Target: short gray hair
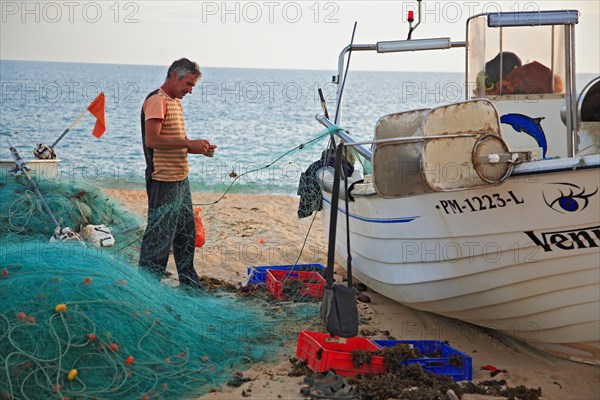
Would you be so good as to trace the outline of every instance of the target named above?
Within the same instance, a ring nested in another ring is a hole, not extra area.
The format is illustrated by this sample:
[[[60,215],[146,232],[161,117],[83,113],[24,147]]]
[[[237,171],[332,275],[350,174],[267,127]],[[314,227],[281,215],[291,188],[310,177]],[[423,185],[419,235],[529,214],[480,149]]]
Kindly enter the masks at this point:
[[[200,79],[201,73],[198,64],[186,58],[182,58],[173,62],[169,68],[167,74],[167,79],[169,79],[173,72],[176,72],[180,80],[185,76],[189,74],[195,75]]]

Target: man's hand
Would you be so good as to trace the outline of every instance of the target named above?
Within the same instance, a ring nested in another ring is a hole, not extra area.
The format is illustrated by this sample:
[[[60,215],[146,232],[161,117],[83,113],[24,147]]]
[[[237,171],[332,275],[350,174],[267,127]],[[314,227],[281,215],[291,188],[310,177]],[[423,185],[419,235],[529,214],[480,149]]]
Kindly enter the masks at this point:
[[[213,157],[214,155],[215,150],[217,147],[217,145],[213,145],[211,144],[207,152],[206,156],[209,157]]]
[[[217,146],[216,145],[212,145],[206,140],[199,139],[201,140],[188,140],[188,146],[187,146],[189,154],[202,154],[207,156],[212,157]]]

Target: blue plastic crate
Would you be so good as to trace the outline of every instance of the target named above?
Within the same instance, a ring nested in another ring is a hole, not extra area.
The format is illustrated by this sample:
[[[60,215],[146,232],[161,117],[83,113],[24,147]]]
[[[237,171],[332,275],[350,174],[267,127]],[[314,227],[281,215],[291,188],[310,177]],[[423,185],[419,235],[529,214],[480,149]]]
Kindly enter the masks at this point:
[[[440,341],[432,340],[373,340],[372,342],[381,348],[386,347],[393,347],[400,343],[411,346],[419,351],[424,356],[421,358],[408,359],[401,362],[405,365],[420,364],[423,370],[436,374],[449,376],[455,381],[472,380],[472,357]],[[449,363],[451,356],[456,356],[462,359],[462,366],[457,366]],[[424,357],[428,354],[433,354],[438,352],[442,355],[438,357]]]
[[[326,267],[321,264],[299,264],[295,265],[266,266],[252,266],[247,268],[248,280],[247,284],[254,284],[265,283],[266,279],[266,271],[270,269],[273,270],[298,271],[313,271],[317,272],[324,271]]]

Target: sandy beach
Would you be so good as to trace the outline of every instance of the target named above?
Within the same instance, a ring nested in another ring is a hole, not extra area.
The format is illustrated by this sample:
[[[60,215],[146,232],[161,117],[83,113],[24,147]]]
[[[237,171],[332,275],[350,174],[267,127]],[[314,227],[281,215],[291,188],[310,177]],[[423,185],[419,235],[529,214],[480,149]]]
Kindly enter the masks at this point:
[[[600,367],[571,362],[541,352],[526,344],[503,335],[490,335],[478,327],[458,321],[407,308],[368,289],[365,293],[370,299],[370,303],[359,303],[359,312],[364,323],[360,327],[361,336],[383,340],[389,336],[404,340],[448,340],[450,345],[473,357],[473,382],[490,379],[490,371],[481,370],[481,366],[489,364],[506,371],[492,379],[505,379],[509,386],[523,385],[542,389],[542,399],[600,399]],[[247,280],[247,266],[294,264],[306,239],[299,263],[326,263],[327,245],[322,233],[320,214],[310,229],[313,217],[299,220],[296,215],[298,199],[290,196],[256,195],[228,195],[216,204],[203,206],[201,214],[206,232],[206,244],[196,254],[196,269],[199,275],[221,279],[239,286]],[[303,377],[288,377],[293,365],[287,359],[295,354],[296,342],[290,342],[278,363],[260,364],[243,373],[250,381],[237,388],[224,386],[220,392],[212,392],[201,399],[304,399],[299,391],[302,386]],[[139,190],[104,190],[108,196],[145,218],[146,214],[146,193]],[[211,203],[220,197],[219,193],[194,193],[194,203]],[[467,394],[462,399],[490,399],[495,397]],[[338,264],[336,272],[338,281],[345,272]],[[169,270],[175,272],[171,259]]]

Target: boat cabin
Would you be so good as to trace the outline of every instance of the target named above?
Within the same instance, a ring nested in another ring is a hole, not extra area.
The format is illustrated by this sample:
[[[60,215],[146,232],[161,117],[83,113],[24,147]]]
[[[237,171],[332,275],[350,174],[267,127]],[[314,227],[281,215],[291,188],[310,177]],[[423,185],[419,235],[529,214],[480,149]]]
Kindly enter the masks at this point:
[[[466,87],[467,99],[487,98],[494,103],[501,118],[502,135],[514,151],[530,151],[534,159],[539,159],[571,157],[580,151],[576,113],[576,102],[574,27],[579,21],[579,12],[575,10],[558,11],[493,13],[474,16],[467,21],[466,60]],[[574,111],[569,113],[560,113],[563,108]]]
[[[383,41],[369,44],[354,44],[343,49],[338,58],[338,73],[332,81],[339,84],[344,72],[344,57],[351,51],[375,51],[379,53],[426,51],[465,47],[465,101],[480,100],[493,102],[500,124],[500,135],[513,152],[527,154],[527,157],[521,157],[513,163],[600,154],[600,77],[592,79],[578,95],[576,88],[575,47],[575,28],[581,14],[576,10],[557,10],[528,12],[501,12],[480,14],[469,18],[466,25],[466,41],[456,42],[447,37],[423,39],[410,39],[411,33],[420,23],[413,27],[411,19],[408,40]],[[375,141],[368,143],[352,143],[353,148],[368,160],[374,153],[363,144],[377,145],[377,131],[390,131],[384,135],[388,141],[395,137],[409,137],[418,133],[427,137],[427,132],[418,132],[422,125],[421,120],[411,124],[406,121],[412,115],[397,113],[384,116],[376,123]],[[318,117],[319,122],[329,128],[341,121],[342,107],[338,107],[334,122]],[[342,130],[334,134],[349,144],[355,141]],[[342,104],[342,92],[338,84],[337,103]],[[426,117],[429,110],[425,109],[416,114]],[[421,13],[421,5],[419,0],[419,22]]]

